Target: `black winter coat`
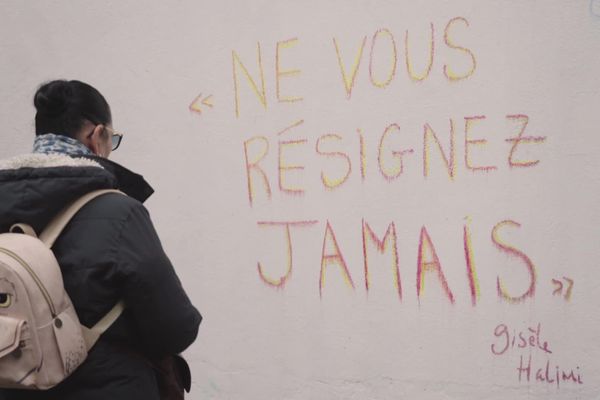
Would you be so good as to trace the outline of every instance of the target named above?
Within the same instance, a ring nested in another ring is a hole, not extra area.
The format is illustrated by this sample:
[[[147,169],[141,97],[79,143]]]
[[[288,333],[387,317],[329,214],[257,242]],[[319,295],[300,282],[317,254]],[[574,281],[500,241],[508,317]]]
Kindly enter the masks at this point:
[[[96,189],[117,188],[129,195],[111,194],[103,195],[84,206],[65,229],[53,248],[62,270],[65,287],[83,324],[90,327],[108,312],[120,298],[127,304],[125,311],[91,350],[86,361],[65,381],[48,391],[0,390],[0,400],[26,399],[79,400],[159,400],[155,372],[145,358],[180,353],[195,340],[202,317],[191,303],[162,247],[147,210],[142,204],[154,191],[142,177],[107,159],[91,156],[30,154],[13,158],[0,163],[0,232],[6,232],[14,222],[27,222],[39,233],[61,208],[86,193]]]

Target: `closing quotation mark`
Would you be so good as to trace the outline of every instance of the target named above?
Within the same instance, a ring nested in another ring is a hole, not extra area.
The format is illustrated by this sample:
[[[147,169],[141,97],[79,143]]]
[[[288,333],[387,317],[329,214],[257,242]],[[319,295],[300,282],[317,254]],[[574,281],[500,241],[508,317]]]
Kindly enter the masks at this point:
[[[571,296],[574,281],[571,279],[563,276],[562,278],[567,284],[567,286],[566,291],[564,296],[565,300],[569,301]],[[553,291],[553,295],[557,295],[562,296],[563,290],[563,283],[561,280],[553,279],[552,278],[552,282],[556,289]]]

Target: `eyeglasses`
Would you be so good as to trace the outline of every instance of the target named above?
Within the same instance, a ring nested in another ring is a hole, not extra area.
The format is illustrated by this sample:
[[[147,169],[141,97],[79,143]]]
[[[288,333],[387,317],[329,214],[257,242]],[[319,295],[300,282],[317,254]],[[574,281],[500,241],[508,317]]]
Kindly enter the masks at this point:
[[[119,146],[123,138],[123,133],[116,131],[108,126],[104,125],[104,129],[111,133],[111,139],[112,151],[115,151]],[[87,137],[91,137],[94,131],[93,129],[92,132]]]
[[[112,136],[111,137],[112,151],[115,151],[119,146],[123,138],[123,133],[116,131],[108,126],[104,126],[105,129],[110,132]]]
[[[121,132],[115,131],[114,129],[107,126],[106,125],[97,123],[94,118],[90,118],[87,114],[83,114],[84,117],[93,124],[96,125],[102,125],[111,135],[110,142],[111,140],[112,151],[114,151],[118,148],[121,143],[123,139],[123,133]],[[92,128],[92,132],[87,136],[89,137],[93,135],[94,134],[94,130]]]

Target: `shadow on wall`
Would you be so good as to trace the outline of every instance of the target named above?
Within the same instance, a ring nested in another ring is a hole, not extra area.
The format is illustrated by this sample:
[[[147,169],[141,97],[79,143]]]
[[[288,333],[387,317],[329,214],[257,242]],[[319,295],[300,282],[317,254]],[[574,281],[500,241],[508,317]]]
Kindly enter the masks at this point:
[[[590,11],[591,15],[597,18],[600,18],[600,0],[591,0],[590,3]]]

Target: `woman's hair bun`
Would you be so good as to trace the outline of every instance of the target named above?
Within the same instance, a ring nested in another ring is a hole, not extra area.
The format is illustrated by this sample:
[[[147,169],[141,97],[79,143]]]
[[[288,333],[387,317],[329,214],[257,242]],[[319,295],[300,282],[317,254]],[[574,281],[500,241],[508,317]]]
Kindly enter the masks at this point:
[[[71,99],[72,101],[73,92],[67,80],[56,80],[40,86],[34,97],[34,105],[39,113],[49,117],[54,117],[62,115],[68,110]]]
[[[86,83],[76,80],[68,80],[61,79],[46,82],[39,87],[33,98],[33,103],[37,111],[35,118],[35,124],[36,136],[48,133],[60,134],[75,138],[80,132],[86,121],[96,124],[110,125],[112,119],[109,105],[98,90]]]

